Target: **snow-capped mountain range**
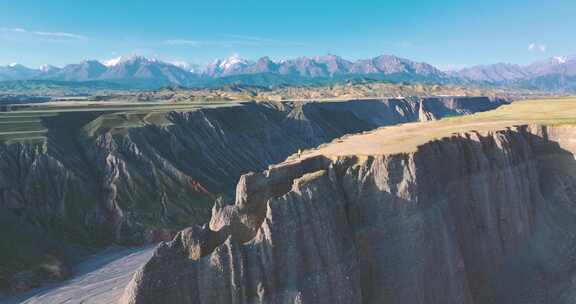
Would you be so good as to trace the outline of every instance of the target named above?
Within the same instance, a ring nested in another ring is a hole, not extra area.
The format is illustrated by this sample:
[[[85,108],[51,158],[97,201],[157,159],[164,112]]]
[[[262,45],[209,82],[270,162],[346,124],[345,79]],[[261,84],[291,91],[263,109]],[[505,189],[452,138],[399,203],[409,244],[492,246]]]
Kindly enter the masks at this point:
[[[576,56],[555,57],[525,66],[502,63],[478,66],[450,72],[444,72],[427,63],[413,61],[390,55],[383,55],[372,58],[350,61],[335,55],[329,55],[313,57],[300,57],[288,60],[275,61],[266,56],[254,61],[243,59],[238,54],[228,58],[215,61],[203,67],[181,61],[170,62],[141,56],[119,57],[106,60],[87,60],[60,68],[45,64],[36,70],[16,63],[0,67],[0,81],[13,80],[105,81],[126,84],[140,84],[144,87],[155,87],[165,85],[200,86],[212,83],[223,84],[227,82],[243,82],[247,84],[269,85],[280,84],[305,84],[319,79],[328,80],[342,80],[362,78],[380,80],[447,83],[452,82],[500,84],[559,90],[576,88]]]
[[[576,56],[557,56],[541,61],[535,62],[531,64],[523,66],[514,64],[500,63],[489,65],[482,65],[463,69],[455,73],[456,76],[475,81],[483,81],[496,83],[499,82],[531,78],[553,74],[562,74],[566,76],[576,76]]]

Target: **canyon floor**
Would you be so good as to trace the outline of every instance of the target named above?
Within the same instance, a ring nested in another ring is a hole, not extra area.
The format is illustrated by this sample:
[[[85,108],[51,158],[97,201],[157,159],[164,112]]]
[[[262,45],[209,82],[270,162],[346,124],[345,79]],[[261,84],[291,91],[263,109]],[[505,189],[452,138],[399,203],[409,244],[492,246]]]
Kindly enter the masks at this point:
[[[7,304],[53,304],[76,303],[93,304],[114,303],[119,296],[135,271],[139,268],[150,258],[155,246],[137,247],[139,248],[110,249],[94,255],[90,257],[75,268],[72,278],[60,283],[33,290],[10,298],[0,299],[0,303]]]

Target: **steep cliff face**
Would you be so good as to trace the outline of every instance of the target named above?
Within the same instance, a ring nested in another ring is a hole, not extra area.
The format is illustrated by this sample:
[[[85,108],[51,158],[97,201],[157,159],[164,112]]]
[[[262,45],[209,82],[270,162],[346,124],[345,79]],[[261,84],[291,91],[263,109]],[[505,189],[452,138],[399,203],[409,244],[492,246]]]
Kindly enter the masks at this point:
[[[573,207],[576,200],[576,129],[572,126],[542,126],[530,125],[495,131],[458,134],[419,146],[415,152],[361,156],[315,157],[281,164],[261,173],[244,175],[238,184],[235,203],[219,203],[214,207],[211,225],[184,230],[172,241],[161,245],[151,260],[134,276],[120,303],[156,303],[161,300],[173,303],[533,303],[572,303],[576,296],[574,292],[576,244],[574,237],[576,214]]]
[[[486,98],[482,97],[432,97],[430,98],[420,99],[418,109],[418,121],[430,121],[445,117],[469,114],[486,111],[493,109],[490,103],[482,102]]]
[[[77,246],[94,248],[112,243],[133,244],[172,239],[174,232],[189,225],[208,222],[212,205],[217,196],[233,197],[233,189],[241,174],[265,169],[268,165],[279,162],[300,149],[316,146],[346,134],[361,132],[385,125],[418,121],[419,100],[392,99],[388,100],[357,100],[345,102],[250,104],[185,112],[170,112],[161,118],[169,123],[129,127],[130,115],[123,113],[113,114],[74,112],[43,118],[42,124],[48,129],[46,142],[37,143],[3,143],[0,147],[0,210],[9,220],[4,221],[1,260],[10,262],[0,266],[0,290],[10,285],[14,291],[36,286],[41,269],[52,268],[53,262],[45,266],[47,260],[66,261],[78,255]],[[451,98],[429,101],[443,105],[437,114],[437,107],[426,111],[437,117],[445,116],[447,112],[464,114],[476,111],[479,106],[483,109],[494,108],[502,104],[501,100],[479,99],[470,104],[453,103]],[[23,271],[26,283],[14,279],[14,273]],[[16,252],[15,247],[25,248]]]

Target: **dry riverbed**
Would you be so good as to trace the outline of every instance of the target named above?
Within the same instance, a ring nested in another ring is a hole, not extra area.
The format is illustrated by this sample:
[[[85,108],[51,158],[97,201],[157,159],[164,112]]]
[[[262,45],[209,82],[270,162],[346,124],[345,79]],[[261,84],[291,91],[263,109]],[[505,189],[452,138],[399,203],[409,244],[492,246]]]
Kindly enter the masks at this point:
[[[16,297],[0,299],[1,304],[14,304],[18,303],[31,304],[97,304],[115,303],[135,271],[147,261],[153,253],[155,246],[146,247],[108,250],[90,257],[75,268],[73,277],[60,283],[29,291]]]

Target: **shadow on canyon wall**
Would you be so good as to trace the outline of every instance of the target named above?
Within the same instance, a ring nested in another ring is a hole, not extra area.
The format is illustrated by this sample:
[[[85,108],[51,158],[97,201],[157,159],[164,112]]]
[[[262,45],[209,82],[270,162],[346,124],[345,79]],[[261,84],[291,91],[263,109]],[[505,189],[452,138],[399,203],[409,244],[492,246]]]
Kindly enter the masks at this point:
[[[145,268],[134,276],[120,303],[156,303],[160,298],[175,303],[536,303],[572,303],[574,299],[576,244],[573,233],[576,223],[576,161],[569,143],[576,129],[567,127],[520,126],[486,134],[472,132],[430,142],[419,147],[417,152],[382,156],[372,156],[361,162],[355,155],[332,161],[322,157],[275,166],[264,172],[244,175],[238,184],[235,202],[215,206],[210,226],[190,228],[179,233],[173,241],[160,246]],[[251,231],[250,238],[234,236],[236,231]]]

